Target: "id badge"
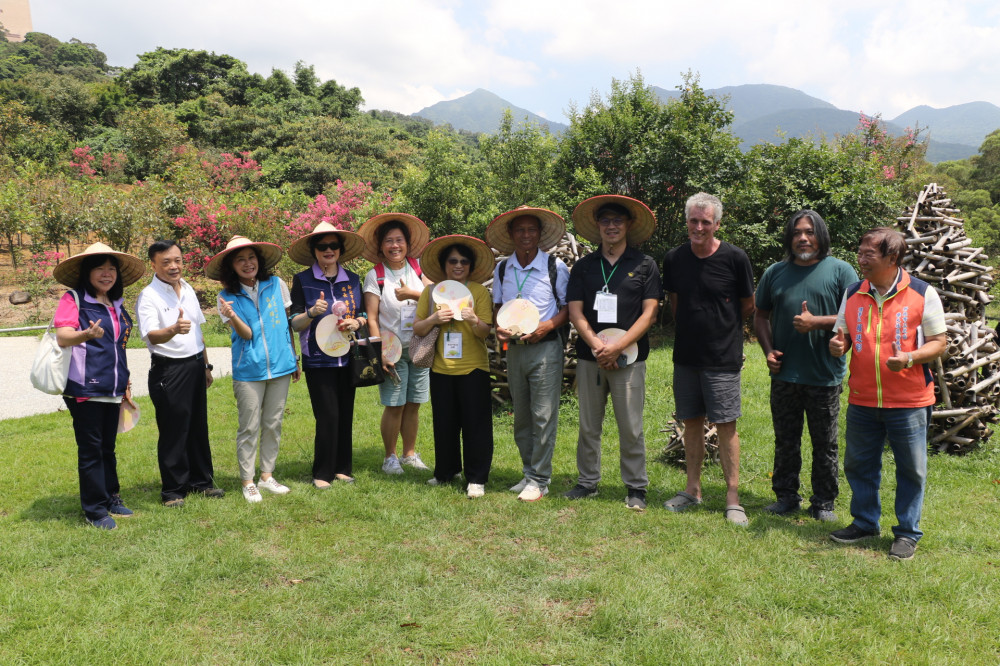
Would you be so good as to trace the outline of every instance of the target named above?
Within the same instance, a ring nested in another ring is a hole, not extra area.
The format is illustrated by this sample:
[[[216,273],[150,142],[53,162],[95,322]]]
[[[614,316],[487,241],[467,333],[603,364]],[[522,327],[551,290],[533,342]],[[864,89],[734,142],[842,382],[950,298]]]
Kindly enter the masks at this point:
[[[617,323],[617,295],[612,293],[599,292],[595,294],[594,309],[597,314],[597,323]]]
[[[444,351],[444,358],[457,360],[462,358],[462,334],[455,332],[445,332]]]
[[[417,305],[414,303],[403,303],[401,306],[401,331],[412,331],[417,309]]]

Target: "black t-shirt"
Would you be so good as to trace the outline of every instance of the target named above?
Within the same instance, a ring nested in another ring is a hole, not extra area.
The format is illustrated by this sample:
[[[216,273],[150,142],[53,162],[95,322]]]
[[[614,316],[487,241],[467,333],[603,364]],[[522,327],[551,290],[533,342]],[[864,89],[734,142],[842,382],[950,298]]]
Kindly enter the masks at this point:
[[[630,246],[613,266],[606,261],[599,248],[574,264],[567,288],[567,301],[582,301],[584,315],[593,330],[597,332],[609,328],[629,329],[641,315],[643,301],[649,299],[659,300],[662,295],[662,285],[658,268],[654,260]],[[605,285],[604,275],[609,276],[608,290],[617,296],[617,312],[616,323],[598,323],[594,304],[596,293],[602,290]],[[576,348],[579,359],[595,361],[591,350],[582,337],[577,339]],[[644,333],[637,342],[638,350],[637,362],[647,359],[649,348],[648,335]]]
[[[741,299],[753,297],[753,276],[750,262],[744,250],[723,241],[713,254],[703,259],[698,258],[691,249],[690,241],[666,253],[663,264],[663,282],[665,291],[676,294],[677,300],[675,345],[673,355],[674,363],[705,369],[735,371],[742,367],[743,323]]]

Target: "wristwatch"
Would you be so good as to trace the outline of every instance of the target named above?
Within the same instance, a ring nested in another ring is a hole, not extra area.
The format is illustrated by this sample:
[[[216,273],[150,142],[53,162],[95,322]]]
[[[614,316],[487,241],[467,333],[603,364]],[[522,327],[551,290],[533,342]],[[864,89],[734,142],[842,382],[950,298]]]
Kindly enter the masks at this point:
[[[205,369],[210,372],[214,370],[214,366],[213,365],[209,363],[210,364],[206,364]]]
[[[906,368],[910,368],[912,367],[914,362],[912,353],[907,353],[907,359]]]

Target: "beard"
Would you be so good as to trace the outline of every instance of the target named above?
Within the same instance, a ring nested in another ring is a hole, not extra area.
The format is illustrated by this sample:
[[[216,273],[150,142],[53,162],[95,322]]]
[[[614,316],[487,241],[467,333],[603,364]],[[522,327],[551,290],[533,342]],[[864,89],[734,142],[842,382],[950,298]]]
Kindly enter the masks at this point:
[[[793,254],[799,261],[809,261],[815,258],[819,254],[815,251],[808,252],[797,252]]]

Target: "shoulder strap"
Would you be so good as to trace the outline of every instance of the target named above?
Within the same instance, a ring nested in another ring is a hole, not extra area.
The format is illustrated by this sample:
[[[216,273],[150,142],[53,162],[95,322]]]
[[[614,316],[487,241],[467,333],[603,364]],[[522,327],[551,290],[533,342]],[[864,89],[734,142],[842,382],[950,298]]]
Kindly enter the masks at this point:
[[[556,257],[550,253],[548,256],[548,273],[552,294],[558,308],[559,305],[559,300],[556,287],[557,279]]]
[[[501,289],[502,294],[502,287],[506,270],[510,257],[509,257],[499,264],[498,277],[499,279],[498,284],[498,288]]]
[[[380,294],[383,291],[385,278],[385,268],[384,263],[380,262],[375,265],[374,269],[379,290]]]
[[[418,278],[421,278],[423,274],[418,260],[413,257],[407,257],[407,261],[413,270],[416,274]]]

